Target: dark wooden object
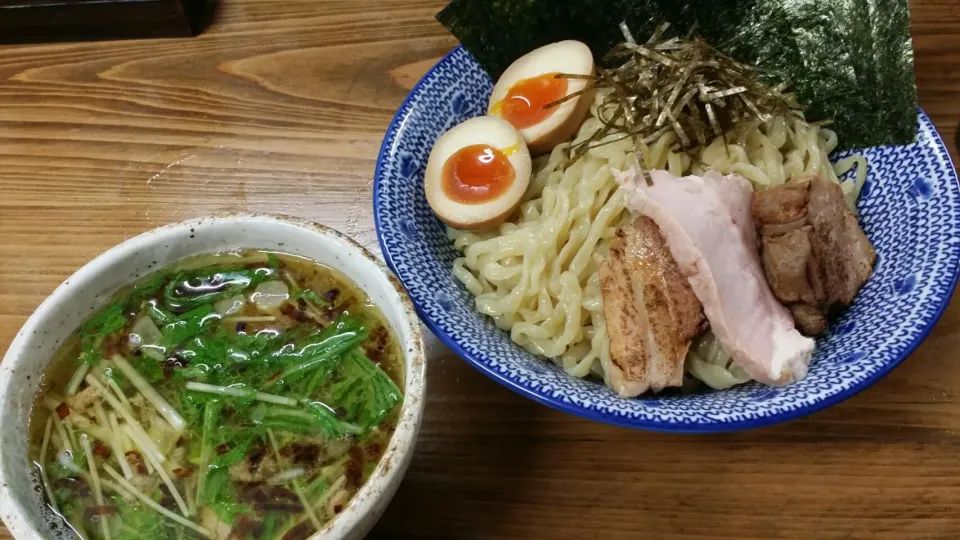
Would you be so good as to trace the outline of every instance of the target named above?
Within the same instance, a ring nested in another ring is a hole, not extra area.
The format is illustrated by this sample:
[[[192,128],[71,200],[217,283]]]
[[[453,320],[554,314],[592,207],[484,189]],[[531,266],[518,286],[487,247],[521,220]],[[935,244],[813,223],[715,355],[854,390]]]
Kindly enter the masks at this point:
[[[0,43],[35,43],[53,41],[77,41],[139,38],[188,37],[199,31],[205,0],[0,0]]]

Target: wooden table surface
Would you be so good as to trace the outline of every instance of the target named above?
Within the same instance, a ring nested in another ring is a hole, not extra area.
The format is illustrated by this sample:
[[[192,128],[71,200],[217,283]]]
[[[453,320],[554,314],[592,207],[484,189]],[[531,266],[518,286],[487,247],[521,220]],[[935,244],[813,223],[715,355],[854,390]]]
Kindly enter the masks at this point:
[[[395,110],[418,77],[457,43],[433,18],[443,0],[224,0],[209,31],[196,39],[0,47],[0,347],[4,350],[31,312],[67,276],[110,246],[159,225],[221,211],[279,212],[327,223],[377,250],[371,207],[372,174],[381,138]],[[727,435],[681,436],[639,432],[592,423],[534,404],[493,383],[430,339],[429,394],[422,433],[410,471],[373,538],[500,538],[601,539],[745,538],[960,539],[960,302],[955,300],[926,342],[899,368],[869,390],[829,410],[776,427]],[[915,0],[912,5],[919,100],[953,150],[960,113],[960,1]]]

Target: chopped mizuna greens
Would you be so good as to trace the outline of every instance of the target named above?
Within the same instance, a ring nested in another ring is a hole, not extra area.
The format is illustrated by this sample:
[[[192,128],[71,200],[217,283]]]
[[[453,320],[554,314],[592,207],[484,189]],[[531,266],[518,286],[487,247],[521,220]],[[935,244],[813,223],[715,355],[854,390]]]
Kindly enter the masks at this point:
[[[311,302],[318,306],[326,306],[330,304],[325,300],[318,294],[314,291],[310,289],[302,289],[296,296],[296,298]]]
[[[308,536],[332,520],[372,473],[395,428],[402,395],[402,353],[383,317],[345,277],[308,260],[281,254],[247,251],[195,257],[153,274],[118,292],[108,305],[85,322],[57,353],[47,375],[51,388],[39,397],[31,419],[31,456],[38,464],[48,502],[74,530],[87,539],[288,538]]]
[[[163,273],[157,272],[139,281],[135,284],[131,293],[131,301],[142,301],[154,297],[161,288],[166,280],[166,277]]]
[[[245,269],[239,270],[202,268],[191,272],[181,272],[174,276],[167,284],[164,290],[164,299],[167,307],[175,312],[182,312],[200,306],[214,302],[245,290],[266,280],[275,274],[273,269],[266,267],[254,269]]]
[[[341,363],[337,376],[338,380],[332,387],[331,399],[338,403],[342,403],[345,410],[344,416],[366,429],[370,429],[380,424],[382,420],[402,399],[402,393],[392,379],[360,351],[352,350]]]
[[[165,325],[173,323],[177,321],[177,317],[165,309],[155,300],[151,300],[145,303],[145,309],[147,313],[157,325]]]
[[[128,321],[124,314],[123,306],[117,302],[108,306],[86,321],[80,328],[81,352],[80,357],[84,364],[95,365],[99,363],[105,338],[124,328]]]
[[[356,348],[368,335],[367,329],[360,325],[358,321],[343,314],[336,322],[301,347],[292,351],[280,353],[277,358],[284,364],[288,363],[292,364],[287,368],[267,386],[281,385],[297,379],[326,363],[338,360],[341,355]]]
[[[209,303],[197,307],[179,317],[174,321],[164,326],[162,329],[164,345],[168,347],[175,347],[187,339],[196,336],[205,326],[217,321],[220,317]]]

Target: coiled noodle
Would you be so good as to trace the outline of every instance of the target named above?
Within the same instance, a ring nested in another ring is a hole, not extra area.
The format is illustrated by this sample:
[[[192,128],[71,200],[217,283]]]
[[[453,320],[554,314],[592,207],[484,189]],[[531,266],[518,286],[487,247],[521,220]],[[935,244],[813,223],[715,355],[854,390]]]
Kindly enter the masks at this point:
[[[649,144],[613,135],[591,147],[583,158],[569,165],[567,155],[570,144],[563,144],[535,162],[532,182],[517,213],[495,230],[479,232],[447,231],[456,248],[464,254],[454,262],[453,273],[476,298],[476,310],[493,318],[498,327],[510,332],[512,339],[531,353],[551,358],[569,374],[578,377],[593,375],[605,378],[604,365],[609,365],[609,347],[604,320],[598,270],[618,227],[630,219],[613,172],[637,165],[646,170],[663,169],[677,176],[705,173],[707,169],[746,177],[757,190],[765,190],[802,174],[815,173],[840,184],[849,206],[853,208],[868,173],[865,157],[856,154],[831,165],[828,156],[838,146],[835,132],[806,122],[800,115],[780,118],[718,137],[705,146],[688,152],[679,151],[675,133],[668,132]],[[687,358],[687,372],[714,388],[724,388],[750,380],[746,373],[732,363],[709,331],[694,343]],[[584,142],[601,126],[597,109],[601,94],[572,144]]]

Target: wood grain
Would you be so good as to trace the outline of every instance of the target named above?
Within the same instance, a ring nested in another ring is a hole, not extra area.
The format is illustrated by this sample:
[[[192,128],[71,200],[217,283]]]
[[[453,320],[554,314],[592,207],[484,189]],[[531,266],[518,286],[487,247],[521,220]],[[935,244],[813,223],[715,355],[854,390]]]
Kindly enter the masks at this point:
[[[223,3],[208,33],[190,40],[92,43],[0,48],[0,343],[5,348],[32,310],[68,275],[111,245],[158,225],[220,211],[280,212],[316,220],[338,228],[376,250],[370,203],[374,162],[385,127],[411,86],[455,42],[433,18],[443,0],[231,0]],[[960,537],[960,305],[954,302],[929,338],[902,366],[875,386],[841,405],[783,426],[735,434],[691,437],[630,431],[587,422],[526,401],[477,373],[432,340],[427,413],[415,459],[397,496],[372,538],[678,539],[682,538],[951,539]],[[954,0],[917,0],[912,3],[919,97],[951,148],[955,148],[960,105],[960,5]]]

